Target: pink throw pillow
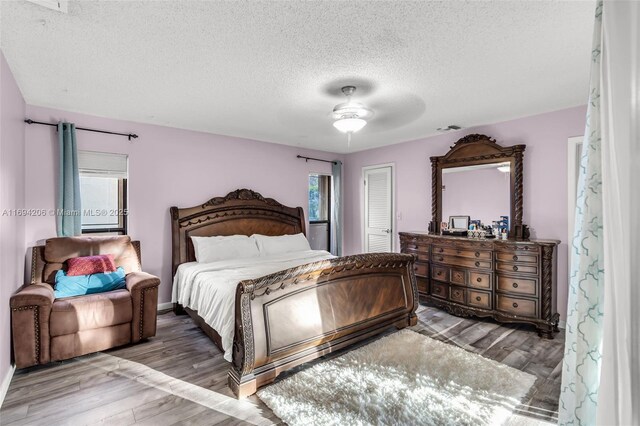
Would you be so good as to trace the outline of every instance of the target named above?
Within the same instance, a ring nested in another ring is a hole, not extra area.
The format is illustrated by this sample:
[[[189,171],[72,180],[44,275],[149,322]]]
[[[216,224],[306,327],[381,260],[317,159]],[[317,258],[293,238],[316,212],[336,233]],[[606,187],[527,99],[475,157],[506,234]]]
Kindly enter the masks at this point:
[[[71,258],[67,260],[68,269],[67,272],[67,276],[71,276],[88,275],[98,273],[113,272],[117,270],[114,261],[114,257],[111,253],[105,255],[100,255],[81,257]]]

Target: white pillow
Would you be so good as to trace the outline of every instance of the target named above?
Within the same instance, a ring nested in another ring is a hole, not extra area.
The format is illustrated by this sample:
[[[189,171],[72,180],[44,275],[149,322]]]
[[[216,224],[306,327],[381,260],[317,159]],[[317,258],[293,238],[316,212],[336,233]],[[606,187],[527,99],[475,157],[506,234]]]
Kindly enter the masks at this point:
[[[196,261],[200,263],[207,263],[225,260],[258,257],[260,254],[255,239],[242,235],[234,235],[231,236],[197,237],[195,236],[191,237],[194,247]]]
[[[250,237],[255,239],[261,256],[293,252],[311,250],[310,244],[303,233],[293,235],[273,236],[268,236],[257,234],[255,234]]]

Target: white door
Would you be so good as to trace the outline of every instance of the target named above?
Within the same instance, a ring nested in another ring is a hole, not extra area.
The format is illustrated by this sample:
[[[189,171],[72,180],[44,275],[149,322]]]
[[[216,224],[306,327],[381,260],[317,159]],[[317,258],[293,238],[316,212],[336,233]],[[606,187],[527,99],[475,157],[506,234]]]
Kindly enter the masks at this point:
[[[375,167],[367,168],[363,169],[364,180],[364,252],[392,252],[393,235],[392,222],[393,215],[392,210],[392,166]]]

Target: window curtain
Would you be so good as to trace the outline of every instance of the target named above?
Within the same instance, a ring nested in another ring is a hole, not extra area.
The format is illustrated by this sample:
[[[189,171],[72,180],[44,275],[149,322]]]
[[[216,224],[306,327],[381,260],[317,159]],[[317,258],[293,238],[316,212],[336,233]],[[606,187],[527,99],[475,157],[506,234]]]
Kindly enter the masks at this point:
[[[599,0],[596,7],[591,63],[590,91],[586,122],[585,138],[583,143],[577,192],[574,237],[569,249],[573,250],[570,272],[566,333],[558,423],[562,425],[594,425],[596,417],[602,352],[604,268],[603,201],[601,147],[602,142],[601,121],[601,112],[602,18],[603,2]]]
[[[57,236],[62,237],[80,235],[82,218],[77,148],[75,125],[71,123],[59,122],[57,129],[59,149],[59,168],[57,210],[56,214],[57,226]]]
[[[598,397],[597,425],[640,425],[640,316],[637,311],[640,304],[640,287],[636,279],[640,274],[640,254],[638,213],[640,205],[640,84],[640,2],[605,1],[603,11],[602,121],[603,137],[603,206],[605,259],[604,320],[601,382]]]
[[[342,175],[342,161],[335,161],[332,165],[332,195],[331,244],[330,251],[334,256],[342,256]]]

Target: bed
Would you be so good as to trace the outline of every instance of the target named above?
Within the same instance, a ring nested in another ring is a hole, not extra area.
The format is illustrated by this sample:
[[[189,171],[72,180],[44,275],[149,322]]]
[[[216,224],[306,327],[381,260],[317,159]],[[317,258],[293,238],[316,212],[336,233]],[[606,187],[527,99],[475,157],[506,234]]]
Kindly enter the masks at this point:
[[[293,254],[296,259],[275,260],[281,265],[296,265],[255,278],[243,279],[244,266],[258,267],[253,273],[274,270],[263,258],[251,265],[241,260],[229,266],[214,264],[195,264],[195,253],[191,237],[200,237],[262,234],[269,236],[291,235],[305,233],[304,209],[288,207],[249,189],[240,189],[221,197],[215,197],[200,205],[186,208],[171,207],[173,295],[175,314],[187,313],[225,354],[232,364],[228,377],[229,386],[238,398],[254,394],[258,388],[274,381],[281,372],[395,327],[399,329],[416,324],[417,292],[412,255],[393,253],[376,253],[337,257],[324,253]],[[234,276],[242,278],[221,301],[214,298],[195,302],[200,297],[184,289],[193,277],[206,277],[196,284],[208,283],[210,288],[219,288],[218,283],[210,285],[212,277],[219,277],[227,287]],[[211,317],[226,309],[233,337],[225,343],[222,334],[211,326]],[[238,275],[229,274],[232,268]]]

